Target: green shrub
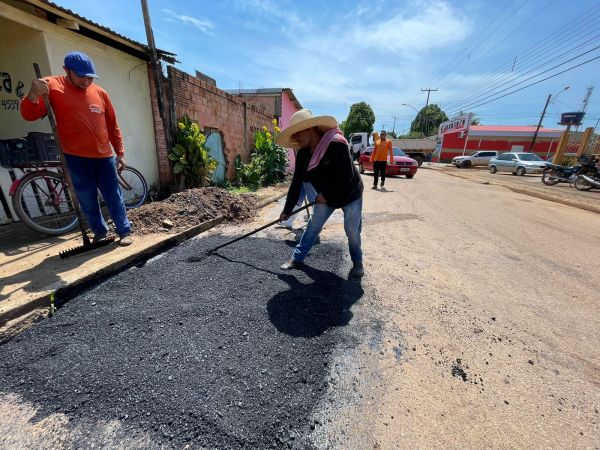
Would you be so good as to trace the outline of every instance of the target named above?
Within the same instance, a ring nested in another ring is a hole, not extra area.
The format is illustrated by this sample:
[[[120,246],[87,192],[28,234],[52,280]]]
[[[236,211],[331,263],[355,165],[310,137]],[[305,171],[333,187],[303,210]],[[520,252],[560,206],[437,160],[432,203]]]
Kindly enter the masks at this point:
[[[240,159],[236,159],[236,170],[238,181],[241,184],[255,190],[262,186],[266,186],[278,183],[285,179],[288,160],[287,159],[287,150],[275,144],[276,138],[280,131],[277,125],[277,121],[273,120],[274,133],[271,133],[266,126],[254,133],[254,142],[255,148],[251,154],[249,163],[243,164]]]
[[[187,114],[178,123],[178,127],[176,131],[176,145],[172,148],[172,152],[168,155],[169,159],[174,162],[174,172],[180,179],[180,185],[190,188],[205,186],[211,182],[210,178],[217,166],[217,161],[210,156],[208,148],[205,145],[206,137],[201,131],[197,123],[192,122]]]

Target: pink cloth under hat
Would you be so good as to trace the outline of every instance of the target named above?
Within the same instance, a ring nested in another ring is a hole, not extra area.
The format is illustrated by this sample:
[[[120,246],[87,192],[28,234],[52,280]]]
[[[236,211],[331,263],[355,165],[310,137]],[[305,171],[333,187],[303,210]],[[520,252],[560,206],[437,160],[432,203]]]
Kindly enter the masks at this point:
[[[327,131],[319,142],[315,150],[312,154],[307,170],[311,170],[317,166],[324,155],[328,147],[331,142],[339,142],[345,144],[347,147],[348,142],[345,138],[342,131],[338,128],[334,128]]]

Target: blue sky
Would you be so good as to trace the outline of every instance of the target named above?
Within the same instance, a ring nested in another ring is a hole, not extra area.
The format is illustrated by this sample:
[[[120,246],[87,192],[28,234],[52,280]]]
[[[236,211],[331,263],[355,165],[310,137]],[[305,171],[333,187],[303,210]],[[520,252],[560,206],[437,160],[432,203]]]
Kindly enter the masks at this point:
[[[352,102],[365,101],[371,105],[376,115],[376,127],[401,132],[408,130],[416,110],[425,105],[426,95],[422,88],[439,89],[431,94],[430,103],[438,103],[450,116],[462,110],[474,112],[484,124],[523,125],[536,124],[548,94],[554,95],[569,86],[550,104],[544,126],[555,127],[561,112],[579,110],[587,87],[594,86],[584,125],[594,126],[600,115],[600,58],[594,61],[487,104],[483,103],[600,55],[600,7],[599,0],[577,0],[567,3],[560,0],[465,0],[342,1],[308,0],[303,1],[245,0],[196,1],[148,0],[157,46],[178,55],[180,69],[193,74],[198,70],[216,79],[222,89],[291,87],[302,104],[317,114],[328,114],[345,120]],[[54,0],[59,4],[131,38],[146,43],[140,1],[105,0],[98,2],[74,0]]]

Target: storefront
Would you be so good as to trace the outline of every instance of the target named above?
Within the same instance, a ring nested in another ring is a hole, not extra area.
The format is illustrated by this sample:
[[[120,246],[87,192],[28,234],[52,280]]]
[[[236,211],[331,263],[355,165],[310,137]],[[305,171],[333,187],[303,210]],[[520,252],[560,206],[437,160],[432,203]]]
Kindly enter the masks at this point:
[[[534,126],[487,126],[473,125],[468,129],[463,129],[459,131],[451,131],[441,134],[438,140],[441,150],[440,161],[450,161],[453,157],[484,150],[493,150],[501,152],[523,152],[528,152],[536,129]],[[556,150],[563,130],[555,129],[540,128],[538,132],[532,152],[545,159],[551,156]]]

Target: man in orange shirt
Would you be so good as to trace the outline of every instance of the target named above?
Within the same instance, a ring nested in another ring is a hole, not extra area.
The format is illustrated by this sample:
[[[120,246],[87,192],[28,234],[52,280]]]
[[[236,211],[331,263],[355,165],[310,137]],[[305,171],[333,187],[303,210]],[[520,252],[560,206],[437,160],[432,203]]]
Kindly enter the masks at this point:
[[[128,245],[132,243],[131,226],[127,216],[116,172],[125,166],[123,140],[116,118],[114,109],[107,92],[93,83],[97,77],[94,64],[88,56],[80,52],[71,52],[66,55],[64,61],[65,76],[55,76],[33,80],[29,93],[21,102],[20,111],[23,118],[29,121],[40,119],[47,114],[45,104],[40,98],[46,94],[56,117],[58,134],[79,202],[94,235],[94,241],[102,240],[107,234],[108,227],[102,215],[98,199],[98,189],[106,203],[120,239],[120,245]],[[116,159],[113,155],[113,148],[116,155]]]
[[[377,185],[380,174],[381,176],[381,188],[384,189],[385,179],[385,175],[388,156],[390,165],[393,165],[393,150],[391,141],[386,139],[387,134],[385,130],[380,131],[380,139],[375,142],[373,150],[370,157],[370,161],[373,162],[374,178],[374,183],[371,189],[377,189]]]

